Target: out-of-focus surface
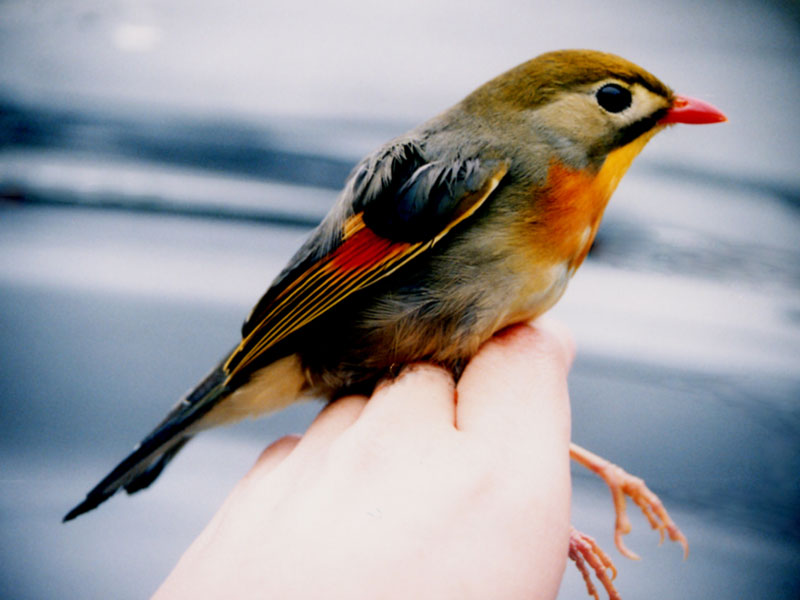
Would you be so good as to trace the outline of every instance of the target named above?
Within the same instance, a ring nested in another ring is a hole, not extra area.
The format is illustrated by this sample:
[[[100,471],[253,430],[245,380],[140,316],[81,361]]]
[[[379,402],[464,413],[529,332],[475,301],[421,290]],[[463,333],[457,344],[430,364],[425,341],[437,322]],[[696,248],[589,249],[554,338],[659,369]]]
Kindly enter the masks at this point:
[[[655,548],[656,539],[638,515],[628,544],[644,557],[638,564],[618,558],[618,586],[625,598],[795,598],[800,594],[798,521],[800,456],[800,126],[795,109],[800,92],[798,5],[744,1],[702,6],[689,2],[561,2],[558,8],[526,2],[407,2],[382,5],[364,0],[326,5],[307,2],[78,2],[0,3],[0,556],[0,598],[140,598],[152,592],[262,448],[280,434],[303,430],[319,406],[301,405],[267,420],[211,432],[193,441],[152,489],[131,498],[118,497],[67,526],[59,520],[233,343],[246,312],[331,202],[351,165],[373,147],[451,104],[488,78],[540,52],[563,47],[591,47],[618,53],[647,67],[680,92],[715,102],[730,118],[724,126],[675,128],[652,141],[612,200],[595,250],[555,312],[573,328],[580,352],[571,377],[575,440],[644,477],[665,502],[691,541],[691,557],[684,563],[677,547]],[[611,550],[612,505],[603,484],[575,470],[574,522]],[[567,570],[560,598],[584,598],[578,573]]]

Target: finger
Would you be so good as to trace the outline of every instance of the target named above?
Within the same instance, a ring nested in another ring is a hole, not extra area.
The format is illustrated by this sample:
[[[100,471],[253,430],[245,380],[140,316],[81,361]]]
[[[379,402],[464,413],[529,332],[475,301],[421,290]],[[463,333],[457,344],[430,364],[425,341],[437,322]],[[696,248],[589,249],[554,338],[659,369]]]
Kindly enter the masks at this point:
[[[418,363],[406,367],[395,379],[384,381],[377,387],[364,410],[362,419],[373,423],[384,424],[394,430],[400,430],[405,427],[416,429],[426,426],[445,427],[453,428],[455,420],[455,385],[451,373],[440,367],[425,363]]]
[[[367,401],[367,397],[354,395],[340,398],[329,404],[319,413],[300,440],[292,454],[304,457],[327,447],[358,419],[362,412]]]
[[[301,440],[300,436],[294,434],[281,437],[273,442],[263,450],[251,468],[239,482],[228,496],[217,514],[198,540],[207,538],[219,524],[222,515],[226,514],[231,506],[235,506],[243,498],[253,493],[254,486],[258,487],[259,482],[263,483],[267,480],[267,476],[283,463],[292,453]],[[274,481],[270,481],[270,490],[276,491]]]
[[[575,341],[571,331],[563,322],[555,318],[545,315],[527,324],[530,326],[548,333],[555,337],[562,347],[562,349],[566,354],[567,368],[568,372],[574,360],[576,349]]]
[[[294,434],[281,437],[268,446],[260,455],[250,471],[257,471],[264,474],[268,473],[276,467],[292,452],[299,442],[301,438],[299,435]]]
[[[457,425],[459,429],[507,441],[534,438],[568,444],[570,419],[566,377],[573,357],[573,346],[564,328],[549,321],[512,327],[497,334],[483,346],[467,366],[458,385]]]

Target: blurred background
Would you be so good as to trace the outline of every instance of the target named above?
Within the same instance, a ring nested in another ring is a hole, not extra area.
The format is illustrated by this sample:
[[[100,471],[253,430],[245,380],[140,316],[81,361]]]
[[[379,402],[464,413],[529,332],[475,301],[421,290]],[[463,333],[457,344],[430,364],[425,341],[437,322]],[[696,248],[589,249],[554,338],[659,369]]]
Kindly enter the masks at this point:
[[[628,543],[644,560],[627,562],[612,547],[612,504],[604,483],[575,468],[573,519],[577,527],[596,536],[621,567],[617,585],[624,598],[800,598],[800,168],[800,67],[799,3],[744,0],[712,3],[566,0],[561,2],[441,0],[243,1],[20,0],[0,2],[0,529],[0,598],[141,598],[151,594],[263,447],[281,434],[303,431],[320,406],[310,403],[265,420],[206,433],[187,448],[152,489],[130,498],[120,496],[67,526],[59,520],[234,343],[246,313],[313,225],[323,217],[352,165],[374,147],[449,106],[487,79],[546,50],[584,46],[618,53],[652,71],[679,92],[709,100],[724,110],[731,122],[708,128],[676,127],[653,140],[614,195],[593,253],[554,312],[575,332],[579,354],[570,379],[575,441],[643,476],[664,501],[692,544],[688,562],[672,543],[657,548],[657,538],[637,513]],[[560,598],[586,598],[578,572],[568,567]]]

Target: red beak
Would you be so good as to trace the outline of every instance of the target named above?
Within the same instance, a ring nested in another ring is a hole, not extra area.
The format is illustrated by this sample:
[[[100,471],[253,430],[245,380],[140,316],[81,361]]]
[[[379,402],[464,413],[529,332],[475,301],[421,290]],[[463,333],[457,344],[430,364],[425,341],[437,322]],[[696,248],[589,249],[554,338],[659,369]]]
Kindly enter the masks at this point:
[[[710,104],[700,100],[676,94],[671,107],[663,118],[659,122],[659,124],[684,123],[685,124],[708,124],[728,121],[727,117],[718,109]]]

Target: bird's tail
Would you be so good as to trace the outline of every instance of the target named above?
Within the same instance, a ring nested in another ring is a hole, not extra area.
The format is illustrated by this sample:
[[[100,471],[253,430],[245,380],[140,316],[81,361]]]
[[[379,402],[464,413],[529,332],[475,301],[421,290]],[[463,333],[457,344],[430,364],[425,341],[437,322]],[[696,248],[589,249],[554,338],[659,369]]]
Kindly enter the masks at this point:
[[[63,520],[65,522],[93,509],[112,496],[122,487],[131,494],[147,487],[158,477],[168,463],[191,438],[193,433],[192,426],[215,405],[218,401],[229,393],[225,382],[227,375],[221,363],[193,390],[176,405],[167,416],[132,452],[89,492],[84,500],[67,513]]]

